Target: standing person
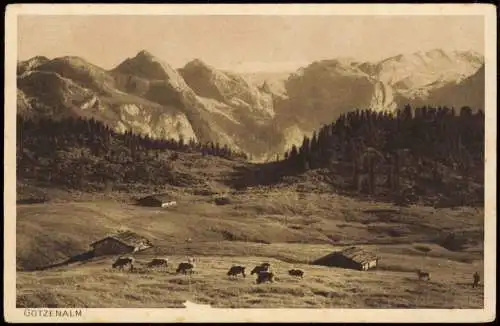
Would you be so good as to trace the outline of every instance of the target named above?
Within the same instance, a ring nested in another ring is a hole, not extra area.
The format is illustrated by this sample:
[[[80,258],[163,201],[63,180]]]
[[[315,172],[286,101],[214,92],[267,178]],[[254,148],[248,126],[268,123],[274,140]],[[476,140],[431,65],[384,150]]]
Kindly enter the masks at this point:
[[[473,283],[472,287],[474,288],[478,286],[480,281],[480,277],[478,272],[475,272],[473,276]]]

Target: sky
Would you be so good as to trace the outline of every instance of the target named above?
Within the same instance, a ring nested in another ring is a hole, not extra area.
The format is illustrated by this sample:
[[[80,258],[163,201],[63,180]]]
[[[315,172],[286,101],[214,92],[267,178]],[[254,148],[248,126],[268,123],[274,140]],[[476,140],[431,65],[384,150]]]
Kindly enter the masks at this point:
[[[69,55],[78,56],[105,69],[111,69],[127,58],[135,56],[140,50],[146,50],[177,69],[193,59],[198,58],[217,68],[243,72],[262,71],[291,71],[317,60],[347,57],[365,61],[377,61],[395,55],[439,48],[445,50],[471,50],[484,54],[484,21],[482,16],[296,16],[204,15],[194,16],[69,16],[25,15],[18,18],[18,60],[24,60],[40,55],[52,58]]]

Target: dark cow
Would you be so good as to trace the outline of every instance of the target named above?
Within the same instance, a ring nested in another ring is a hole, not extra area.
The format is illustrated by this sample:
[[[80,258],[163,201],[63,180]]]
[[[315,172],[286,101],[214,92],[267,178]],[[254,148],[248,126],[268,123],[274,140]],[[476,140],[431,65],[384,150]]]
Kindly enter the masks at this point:
[[[159,258],[155,258],[150,262],[146,265],[146,266],[150,268],[158,266],[162,266],[167,267],[168,265],[168,259]]]
[[[304,274],[305,273],[301,270],[297,269],[292,269],[288,271],[288,274],[292,276],[303,278]]]
[[[124,266],[129,265],[130,265],[130,271],[132,271],[134,267],[133,268],[133,263],[136,261],[132,258],[128,257],[120,257],[112,264],[112,268],[118,268],[119,270],[123,270]]]
[[[266,271],[262,271],[258,273],[258,277],[257,278],[256,283],[259,284],[266,282],[270,282],[272,283],[274,278],[274,274],[271,272]]]
[[[254,268],[251,272],[251,275],[256,274],[263,271],[269,271],[270,267],[270,264],[268,263],[262,263],[262,264],[255,267]]]
[[[193,273],[194,265],[190,263],[184,262],[183,262],[179,264],[177,269],[176,272],[176,273],[180,273],[187,274],[188,271],[191,275]]]
[[[424,272],[420,270],[417,270],[417,273],[419,280],[423,279],[430,280],[430,274],[428,272]]]
[[[233,277],[237,277],[238,274],[242,274],[243,277],[246,277],[245,272],[245,267],[243,266],[232,266],[227,273],[228,276]]]

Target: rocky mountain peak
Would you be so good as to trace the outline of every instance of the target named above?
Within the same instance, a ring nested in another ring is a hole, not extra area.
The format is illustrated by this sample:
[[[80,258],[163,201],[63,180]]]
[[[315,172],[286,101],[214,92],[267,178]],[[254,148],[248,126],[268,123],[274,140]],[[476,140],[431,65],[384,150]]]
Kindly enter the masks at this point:
[[[18,109],[24,112],[62,115],[68,112],[93,116],[111,125],[117,130],[124,131],[129,129],[159,137],[178,137],[182,134],[203,141],[217,141],[256,155],[281,152],[302,135],[336,119],[339,115],[357,108],[369,108],[381,111],[392,111],[408,103],[475,107],[484,109],[484,57],[472,51],[448,51],[432,50],[398,55],[376,62],[360,62],[350,58],[319,60],[292,73],[277,74],[268,72],[240,74],[218,69],[198,58],[190,61],[181,68],[175,69],[146,50],[139,51],[110,71],[95,66],[81,58],[68,56],[51,60],[41,56],[18,63]]]
[[[127,59],[117,66],[113,71],[142,78],[149,80],[169,80],[176,84],[179,86],[184,83],[176,70],[166,63],[156,57],[146,50],[141,50],[135,57]]]
[[[36,56],[34,57],[24,61],[18,62],[17,67],[18,75],[21,75],[26,72],[29,71],[37,69],[40,66],[50,61],[47,57],[43,56]]]
[[[142,57],[151,59],[155,57],[148,51],[146,50],[141,50],[141,51],[137,53],[136,57]]]
[[[185,64],[185,66],[181,69],[202,69],[213,70],[214,68],[210,66],[202,60],[198,58],[196,58]]]

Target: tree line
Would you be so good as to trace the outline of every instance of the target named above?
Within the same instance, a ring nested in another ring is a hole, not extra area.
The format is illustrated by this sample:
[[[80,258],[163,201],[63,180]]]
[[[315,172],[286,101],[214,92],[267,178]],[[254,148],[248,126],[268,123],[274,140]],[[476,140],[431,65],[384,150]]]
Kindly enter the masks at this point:
[[[335,122],[323,126],[310,137],[304,137],[301,145],[293,147],[284,154],[284,159],[278,163],[285,169],[287,174],[296,174],[319,168],[330,168],[333,162],[345,162],[350,166],[351,179],[350,186],[358,191],[373,194],[377,192],[377,186],[394,193],[402,192],[401,179],[405,179],[416,188],[420,186],[413,181],[429,176],[427,183],[430,187],[449,186],[444,184],[447,175],[456,175],[458,180],[472,181],[482,184],[484,169],[484,115],[482,111],[474,111],[468,107],[462,107],[458,113],[454,108],[428,106],[413,108],[408,105],[395,113],[379,112],[368,110],[358,110],[341,115]]]
[[[77,117],[73,117],[56,120],[48,118],[33,119],[17,115],[17,173],[19,179],[31,179],[78,188],[89,182],[103,183],[108,182],[122,182],[173,183],[175,177],[172,171],[172,165],[179,157],[179,153],[200,153],[204,155],[222,157],[228,159],[247,159],[247,155],[215,142],[210,142],[202,144],[191,139],[187,141],[183,139],[155,139],[145,135],[140,135],[130,132],[118,133],[105,124],[92,118],[88,119]]]

